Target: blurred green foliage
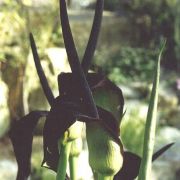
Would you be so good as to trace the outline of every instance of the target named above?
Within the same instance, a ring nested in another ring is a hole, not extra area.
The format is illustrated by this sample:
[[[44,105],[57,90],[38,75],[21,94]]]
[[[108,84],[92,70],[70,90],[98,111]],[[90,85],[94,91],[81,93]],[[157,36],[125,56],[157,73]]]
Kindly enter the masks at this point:
[[[25,19],[22,18],[22,12],[20,6],[21,5],[18,5],[16,1],[11,2],[7,0],[3,1],[5,2],[0,7],[0,32],[1,36],[0,49],[0,53],[1,61],[6,61],[9,65],[18,67],[17,66],[22,63],[22,60],[27,53],[27,47],[25,39],[26,33]],[[15,60],[12,59],[17,59]]]
[[[157,51],[155,50],[151,50],[143,48],[133,48],[129,46],[125,47],[122,47],[115,49],[108,48],[108,52],[107,50],[103,50],[99,52],[97,52],[96,59],[96,64],[99,66],[103,66],[103,71],[107,74],[109,75],[110,79],[111,79],[117,83],[124,83],[128,80],[129,81],[138,81],[142,80],[144,81],[148,81],[152,79],[152,70],[154,66],[155,60],[157,56]]]
[[[33,32],[34,36],[36,37],[38,46],[41,50],[49,46],[62,44],[62,37],[60,31],[59,19],[58,12],[58,1],[54,0],[49,4],[45,6],[41,7],[40,5],[36,4],[32,5],[32,1],[24,0],[20,0],[14,1],[4,0],[0,7],[0,32],[1,36],[0,49],[0,61],[4,61],[10,65],[19,66],[19,64],[26,64],[26,59],[29,53],[29,32]]]
[[[163,38],[167,40],[166,51],[162,62],[162,66],[167,69],[172,71],[179,72],[180,66],[180,6],[180,1],[178,0],[145,0],[105,0],[105,9],[108,10],[115,11],[118,17],[125,17],[129,24],[128,30],[130,35],[130,40],[128,46],[133,47],[131,51],[133,51],[138,55],[139,54],[141,56],[138,58],[142,59],[141,53],[136,53],[138,48],[146,49],[152,49],[157,48]],[[124,74],[124,78],[132,76],[131,72],[128,76],[128,74]],[[120,73],[120,70],[115,69],[115,71]],[[116,61],[120,60],[117,57]],[[139,75],[135,73],[134,76]],[[148,51],[150,50],[147,50],[147,54],[149,54]],[[147,62],[145,57],[145,61]],[[112,49],[112,47],[109,48]]]
[[[121,82],[132,79],[133,81],[139,78],[139,80],[144,80],[148,79],[150,71],[149,70],[153,65],[156,55],[156,51],[153,55],[153,50],[158,46],[162,38],[167,38],[167,47],[162,65],[166,68],[176,71],[179,71],[180,45],[180,2],[177,0],[169,1],[171,0],[159,0],[155,1],[151,0],[105,0],[105,10],[108,10],[116,12],[118,16],[125,17],[129,24],[127,31],[128,31],[128,43],[123,47],[117,45],[114,47],[102,47],[97,51],[96,64],[101,66],[101,62],[105,62],[103,68],[104,72],[109,74],[111,79],[113,79],[117,82]],[[14,1],[4,0],[0,8],[1,12],[0,17],[1,22],[0,27],[1,40],[0,45],[0,61],[10,62],[10,65],[18,67],[21,64],[25,64],[27,56],[29,52],[28,32],[32,31],[35,37],[41,55],[43,55],[44,48],[48,46],[62,46],[63,44],[62,35],[59,26],[58,5],[58,1],[54,0],[46,6],[40,7],[33,6],[31,0],[22,0]]]
[[[10,111],[10,119],[18,118],[24,115],[24,108],[23,89],[24,79],[27,63],[28,56],[31,52],[29,44],[29,34],[31,31],[34,35],[37,43],[40,58],[45,56],[44,53],[46,48],[56,46],[64,44],[63,43],[62,37],[60,29],[58,11],[59,6],[58,4],[58,0],[48,1],[48,3],[41,5],[39,1],[35,1],[33,5],[31,0],[18,0],[14,1],[6,0],[2,0],[0,8],[0,32],[1,36],[0,49],[0,68],[2,80],[7,84],[9,89],[8,104]]]
[[[128,114],[126,113],[124,118],[122,122],[121,129],[121,137],[124,145],[126,149],[141,156],[142,155],[143,145],[144,130],[145,124],[145,116],[141,116],[140,114],[140,110],[137,109],[139,108],[135,108]]]

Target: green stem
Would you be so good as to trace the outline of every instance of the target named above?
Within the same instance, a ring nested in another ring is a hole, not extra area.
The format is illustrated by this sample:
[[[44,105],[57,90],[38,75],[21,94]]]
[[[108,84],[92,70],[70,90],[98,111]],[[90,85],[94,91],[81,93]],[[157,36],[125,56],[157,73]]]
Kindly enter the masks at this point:
[[[77,174],[78,160],[78,156],[70,156],[69,158],[70,172],[70,179],[73,180],[77,180]]]
[[[65,146],[63,143],[62,145],[60,141],[59,143],[59,149],[60,153],[58,166],[56,180],[65,180],[66,174],[67,165],[69,157],[71,146],[71,142],[66,143]]]
[[[98,174],[98,180],[113,180],[113,176],[109,176],[102,174]]]
[[[94,180],[98,180],[98,173],[96,172],[92,169]]]

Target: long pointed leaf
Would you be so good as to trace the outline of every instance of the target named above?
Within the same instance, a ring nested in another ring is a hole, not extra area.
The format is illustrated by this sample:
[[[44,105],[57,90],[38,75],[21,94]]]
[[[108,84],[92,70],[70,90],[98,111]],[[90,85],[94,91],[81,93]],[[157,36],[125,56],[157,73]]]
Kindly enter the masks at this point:
[[[145,132],[144,141],[143,152],[143,156],[140,168],[139,177],[138,179],[141,180],[149,180],[151,175],[151,169],[153,152],[155,135],[156,123],[157,106],[158,100],[158,90],[160,74],[160,62],[162,53],[164,49],[165,43],[164,44],[160,52],[159,56],[154,73],[154,79],[153,86],[151,94],[150,100],[147,117],[146,121]]]

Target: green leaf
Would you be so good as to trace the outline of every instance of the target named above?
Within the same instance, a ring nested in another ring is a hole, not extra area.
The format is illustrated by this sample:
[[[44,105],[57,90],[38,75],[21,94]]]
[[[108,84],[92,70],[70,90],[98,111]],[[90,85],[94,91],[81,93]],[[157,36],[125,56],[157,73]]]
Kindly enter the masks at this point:
[[[158,90],[160,74],[160,62],[162,54],[163,51],[165,46],[165,42],[164,42],[159,54],[159,56],[154,72],[154,79],[153,86],[150,99],[147,117],[146,121],[145,132],[144,141],[143,152],[143,156],[140,168],[139,176],[138,180],[146,180],[151,179],[151,168],[152,160],[154,145],[155,136],[156,124],[157,105],[158,101]]]

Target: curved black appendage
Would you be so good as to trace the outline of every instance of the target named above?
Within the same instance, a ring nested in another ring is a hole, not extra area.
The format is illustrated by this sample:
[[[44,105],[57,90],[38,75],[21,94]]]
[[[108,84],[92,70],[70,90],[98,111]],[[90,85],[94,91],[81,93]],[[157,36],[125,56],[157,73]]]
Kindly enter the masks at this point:
[[[82,62],[82,66],[85,74],[87,74],[91,61],[92,57],[93,57],[97,42],[100,29],[101,25],[103,11],[104,5],[104,0],[98,0],[96,4],[95,14],[94,17],[93,24],[91,32],[89,39],[84,55]],[[72,70],[73,72],[75,68],[75,60],[73,59],[79,59],[78,55],[73,38],[69,23],[67,12],[66,4],[64,0],[62,0],[61,3],[60,10],[62,26],[64,41],[66,48],[68,56],[69,61]]]
[[[140,167],[141,161],[141,157],[131,152],[126,152],[128,151],[124,152],[124,157],[123,166],[121,170],[115,175],[113,180],[121,180],[119,179],[128,180],[134,180],[138,175]],[[158,150],[157,152],[153,154],[152,161],[156,160],[159,156],[160,156],[171,147],[174,143],[171,143],[167,145]]]
[[[92,117],[98,118],[99,117],[98,112],[93,99],[92,93],[89,86],[84,73],[81,67],[81,65],[79,61],[78,55],[76,50],[75,47],[72,35],[70,28],[69,21],[67,13],[66,3],[65,0],[60,0],[60,15],[62,27],[62,31],[64,39],[64,41],[68,57],[68,59],[72,72],[73,75],[76,81],[79,82],[81,88],[85,99],[83,100],[86,102],[89,109],[89,111]]]
[[[78,71],[79,67],[77,67],[77,66],[79,59],[75,45],[72,34],[70,26],[68,17],[66,4],[65,0],[60,0],[60,17],[62,26],[62,30],[64,42],[68,58],[68,60],[72,71],[75,75],[76,71]]]
[[[152,161],[154,161],[159,157],[173,145],[176,143],[171,143],[163,147],[153,154]]]
[[[52,105],[54,98],[54,96],[51,89],[49,85],[46,77],[42,68],[39,57],[38,55],[36,46],[32,33],[30,33],[29,37],[32,51],[33,55],[36,68],[41,84],[42,87],[45,95],[50,105]]]
[[[91,31],[91,32],[87,46],[85,52],[83,59],[81,64],[85,74],[87,74],[91,63],[92,58],[94,54],[95,49],[96,47],[99,34],[101,25],[102,17],[104,6],[104,0],[97,0],[96,5],[95,13],[94,17],[93,24]]]

